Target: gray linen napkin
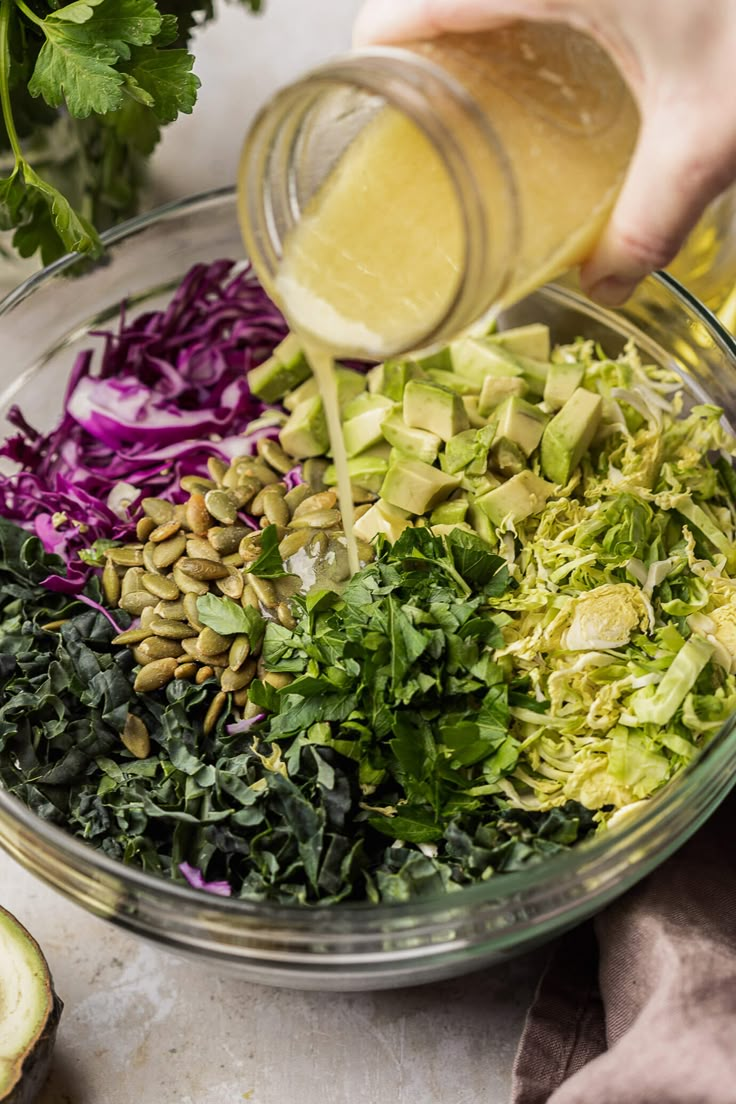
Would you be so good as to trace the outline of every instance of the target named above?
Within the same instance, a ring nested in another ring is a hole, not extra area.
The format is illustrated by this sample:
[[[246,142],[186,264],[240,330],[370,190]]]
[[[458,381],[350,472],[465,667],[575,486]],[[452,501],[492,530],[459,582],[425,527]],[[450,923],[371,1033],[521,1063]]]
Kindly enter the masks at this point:
[[[693,839],[651,875],[589,923],[567,934],[555,945],[528,1016],[514,1066],[512,1104],[736,1104],[736,796],[732,795]]]

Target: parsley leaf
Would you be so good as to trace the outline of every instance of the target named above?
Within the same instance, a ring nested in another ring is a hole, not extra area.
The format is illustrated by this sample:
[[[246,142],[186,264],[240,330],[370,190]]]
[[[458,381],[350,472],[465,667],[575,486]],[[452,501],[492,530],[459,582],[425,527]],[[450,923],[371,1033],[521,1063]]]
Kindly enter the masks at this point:
[[[253,607],[243,607],[227,596],[220,597],[208,592],[197,599],[197,608],[199,621],[224,636],[235,634],[248,634],[253,648],[261,642],[265,628],[264,618]]]
[[[270,524],[263,532],[260,545],[261,552],[257,559],[245,569],[246,573],[251,573],[259,578],[271,579],[284,577],[288,574],[284,569],[282,559],[278,547],[279,541],[277,527]]]

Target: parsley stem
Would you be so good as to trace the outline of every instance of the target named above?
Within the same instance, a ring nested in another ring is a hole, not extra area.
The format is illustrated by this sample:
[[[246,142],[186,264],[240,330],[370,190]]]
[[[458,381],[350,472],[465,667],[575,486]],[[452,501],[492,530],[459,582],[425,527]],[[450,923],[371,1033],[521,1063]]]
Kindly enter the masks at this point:
[[[15,158],[15,170],[24,163],[24,159],[19,139],[15,125],[10,97],[9,76],[10,64],[9,41],[9,29],[11,14],[14,5],[12,0],[0,0],[0,102],[5,129]]]
[[[15,4],[23,13],[29,19],[33,22],[42,27],[44,22],[41,18],[36,15],[22,0],[15,0]]]

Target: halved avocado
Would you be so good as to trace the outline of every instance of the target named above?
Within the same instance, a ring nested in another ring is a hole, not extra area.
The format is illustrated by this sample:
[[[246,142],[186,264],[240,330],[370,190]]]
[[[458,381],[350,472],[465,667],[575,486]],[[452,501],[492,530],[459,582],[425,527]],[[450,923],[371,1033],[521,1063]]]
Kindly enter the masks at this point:
[[[38,945],[32,937],[10,913],[0,907],[0,1103],[5,1104],[32,1104],[40,1092],[48,1074],[57,1028],[63,1005],[56,994],[46,961]]]

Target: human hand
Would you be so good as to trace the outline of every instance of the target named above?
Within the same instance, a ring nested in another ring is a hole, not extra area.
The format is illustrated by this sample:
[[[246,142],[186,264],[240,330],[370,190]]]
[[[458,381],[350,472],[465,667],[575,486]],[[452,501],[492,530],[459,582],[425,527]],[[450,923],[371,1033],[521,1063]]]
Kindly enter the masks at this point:
[[[671,261],[710,201],[736,181],[736,0],[569,0],[366,0],[355,28],[355,45],[423,40],[443,33],[481,31],[516,19],[565,22],[597,40],[614,59],[636,98],[641,116],[640,134],[629,171],[607,227],[595,249],[581,269],[582,286],[599,302],[613,307],[627,299],[641,277]]]

